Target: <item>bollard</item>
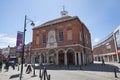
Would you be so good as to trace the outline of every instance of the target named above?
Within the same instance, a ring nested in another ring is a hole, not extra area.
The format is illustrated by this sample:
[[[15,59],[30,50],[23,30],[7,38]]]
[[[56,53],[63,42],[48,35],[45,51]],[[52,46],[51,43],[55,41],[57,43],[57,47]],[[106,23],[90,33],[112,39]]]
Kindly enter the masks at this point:
[[[117,78],[117,71],[115,67],[114,70],[115,78]]]
[[[35,75],[35,63],[33,66],[33,76],[31,77],[36,77],[38,75]]]
[[[50,75],[49,73],[47,80],[50,80]]]
[[[39,77],[41,80],[42,76],[41,73],[41,69],[40,67],[39,73]]]
[[[18,65],[18,72],[19,70],[19,63]]]
[[[44,79],[45,80],[46,80],[46,68],[44,67],[43,75]]]
[[[33,70],[34,68],[33,75],[34,77],[35,75],[35,64],[34,66]]]
[[[44,66],[43,72],[40,68],[39,74],[40,80],[50,80],[50,73],[48,76],[46,68]]]

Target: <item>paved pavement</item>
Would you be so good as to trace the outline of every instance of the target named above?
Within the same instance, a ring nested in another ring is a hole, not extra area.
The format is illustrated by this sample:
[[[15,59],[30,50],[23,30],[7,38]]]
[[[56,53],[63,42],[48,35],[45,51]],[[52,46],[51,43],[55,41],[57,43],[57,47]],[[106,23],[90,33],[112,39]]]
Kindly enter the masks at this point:
[[[80,71],[80,66],[45,66],[47,69],[47,73],[50,74],[50,78],[51,76],[50,80],[120,80],[120,71],[118,71],[117,72],[117,78],[115,78],[114,69],[115,67],[118,70],[119,70],[120,66],[120,64],[118,63],[106,63],[105,65],[101,65],[101,62],[94,62],[96,63],[85,66],[82,66]],[[20,80],[19,77],[20,69],[18,72],[18,68],[17,66],[15,70],[14,70],[10,67],[9,71],[7,72],[5,72],[4,68],[2,72],[0,72],[0,80]],[[36,76],[34,78],[33,75],[33,70],[32,73],[28,74],[25,73],[26,67],[24,67],[22,80],[40,80],[39,75],[39,69],[36,65],[36,69],[35,72]],[[41,68],[43,68],[42,66]],[[44,80],[43,78],[42,80]]]

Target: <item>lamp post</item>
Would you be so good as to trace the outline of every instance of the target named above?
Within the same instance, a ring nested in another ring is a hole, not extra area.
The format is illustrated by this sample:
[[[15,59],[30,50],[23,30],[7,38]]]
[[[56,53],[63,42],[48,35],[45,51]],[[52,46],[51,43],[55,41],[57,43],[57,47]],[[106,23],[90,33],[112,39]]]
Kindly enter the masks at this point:
[[[23,72],[23,68],[24,58],[24,50],[25,42],[25,38],[26,26],[27,22],[26,24],[27,20],[30,21],[32,26],[36,26],[35,25],[32,20],[26,18],[28,17],[25,15],[24,24],[24,30],[23,35],[24,33],[23,42],[22,53],[21,62],[21,66],[20,79],[21,80]]]

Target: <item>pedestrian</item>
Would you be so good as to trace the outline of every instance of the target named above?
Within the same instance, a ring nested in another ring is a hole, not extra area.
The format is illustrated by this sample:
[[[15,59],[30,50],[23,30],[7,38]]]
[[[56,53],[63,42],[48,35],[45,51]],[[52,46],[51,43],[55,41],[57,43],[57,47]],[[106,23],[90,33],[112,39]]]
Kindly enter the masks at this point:
[[[14,71],[15,69],[15,65],[13,63],[12,67]]]
[[[3,62],[0,60],[0,73],[2,70]]]
[[[30,65],[28,65],[26,71],[27,74],[29,74],[32,70]]]
[[[16,65],[15,61],[14,62],[13,60],[11,65],[14,71],[15,68],[15,63]]]
[[[7,60],[5,63],[5,65],[4,70],[5,68],[7,72],[9,69],[9,64]]]
[[[105,65],[104,59],[102,57],[102,65]]]

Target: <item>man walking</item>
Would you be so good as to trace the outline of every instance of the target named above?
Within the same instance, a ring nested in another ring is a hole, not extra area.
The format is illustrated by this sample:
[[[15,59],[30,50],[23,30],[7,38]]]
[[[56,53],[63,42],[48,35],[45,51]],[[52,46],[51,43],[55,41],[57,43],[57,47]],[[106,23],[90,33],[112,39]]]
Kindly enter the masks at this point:
[[[105,65],[104,58],[102,56],[102,65]]]

